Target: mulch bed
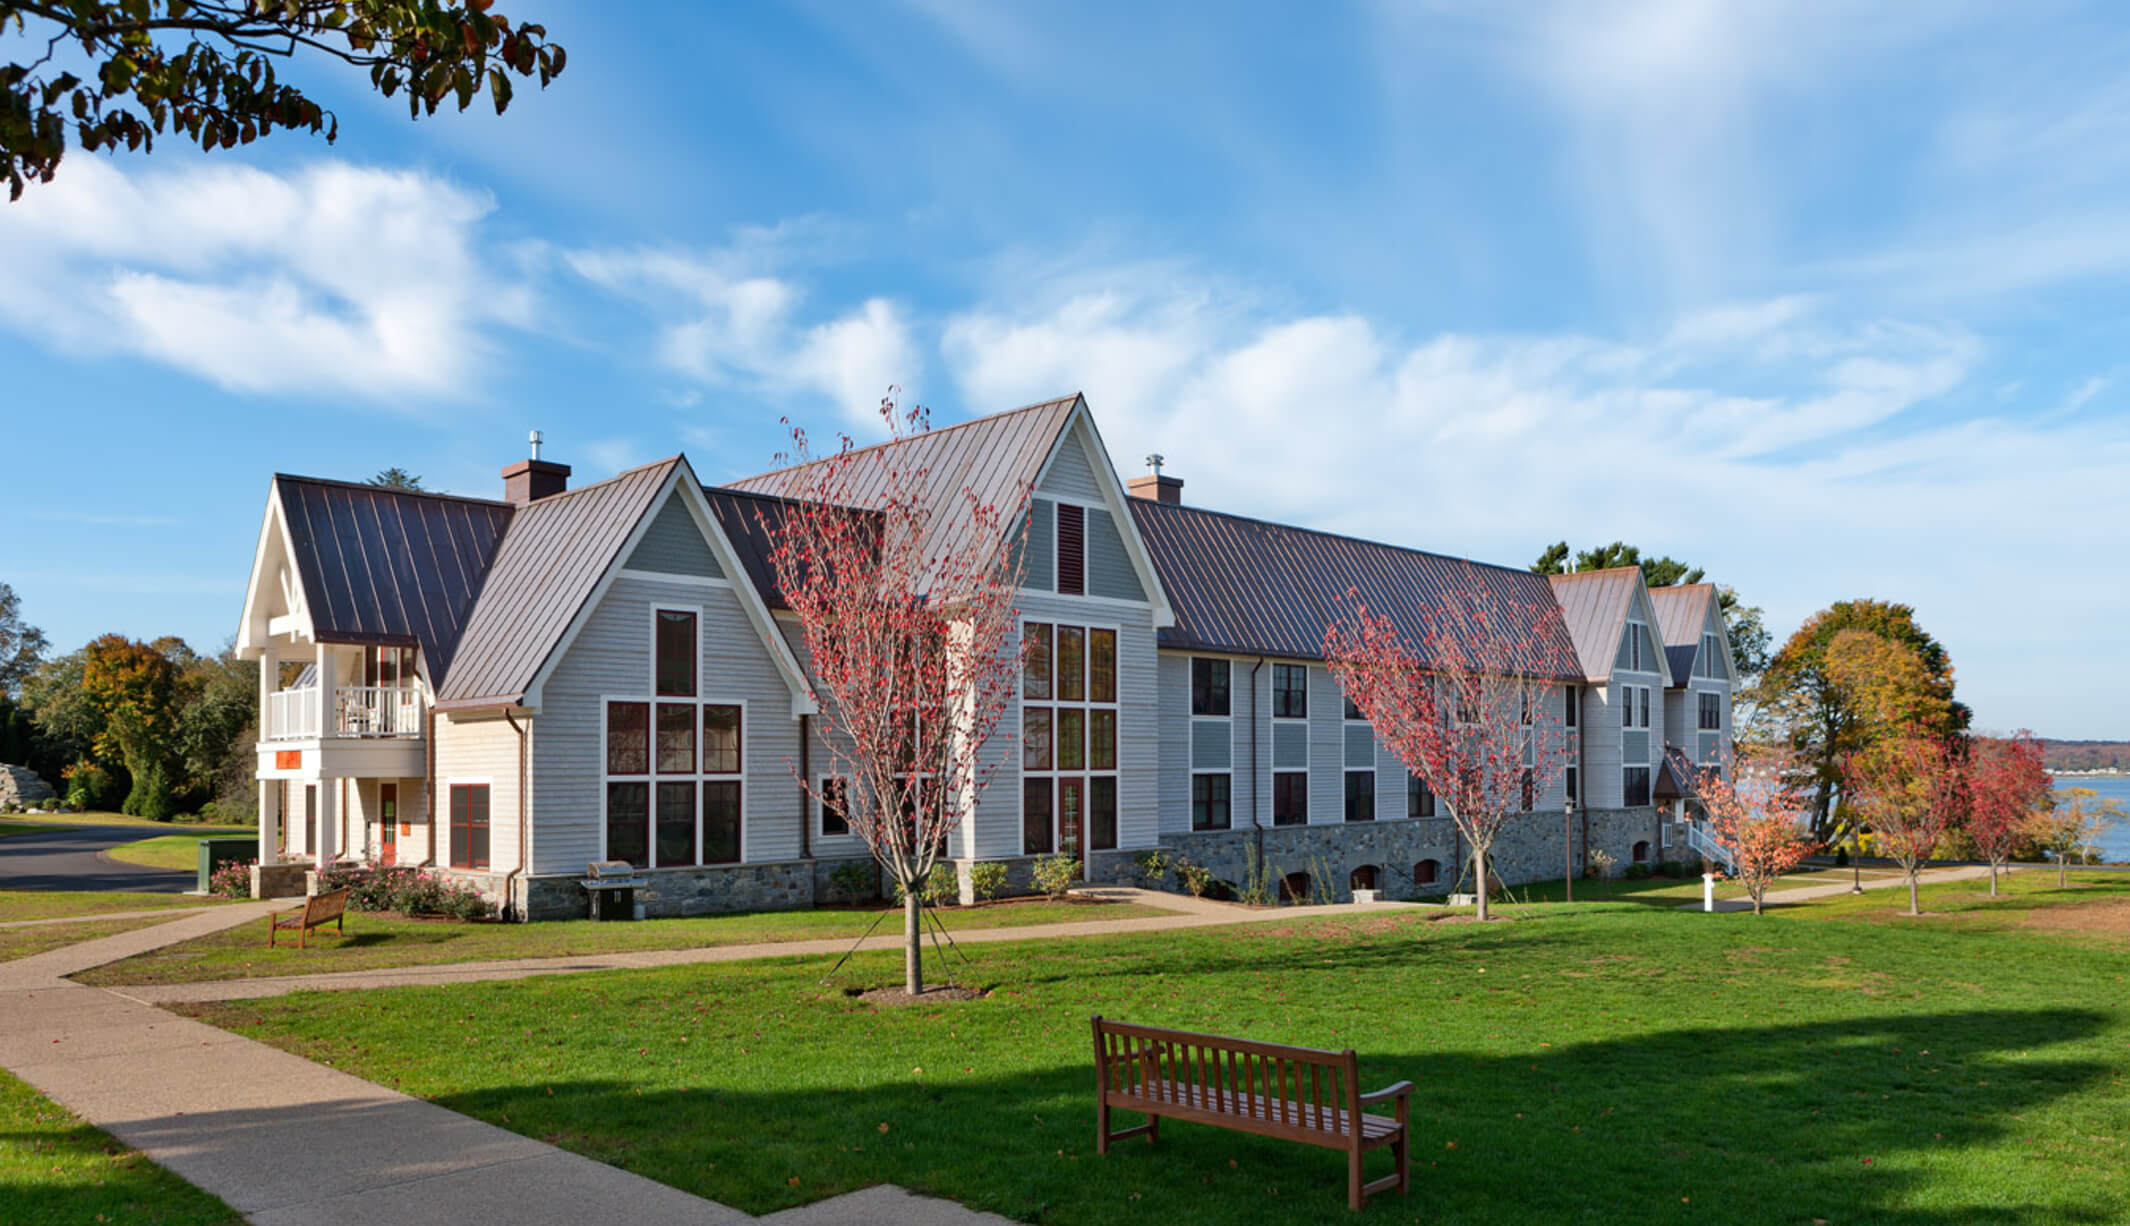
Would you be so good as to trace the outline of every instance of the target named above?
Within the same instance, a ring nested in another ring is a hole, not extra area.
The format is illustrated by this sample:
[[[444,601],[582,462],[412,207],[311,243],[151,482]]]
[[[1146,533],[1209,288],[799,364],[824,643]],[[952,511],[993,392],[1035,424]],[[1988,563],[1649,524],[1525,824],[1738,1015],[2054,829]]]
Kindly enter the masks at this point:
[[[988,990],[950,986],[933,986],[914,996],[900,986],[865,989],[846,989],[847,996],[875,1006],[896,1006],[967,1001],[981,999],[989,995]]]

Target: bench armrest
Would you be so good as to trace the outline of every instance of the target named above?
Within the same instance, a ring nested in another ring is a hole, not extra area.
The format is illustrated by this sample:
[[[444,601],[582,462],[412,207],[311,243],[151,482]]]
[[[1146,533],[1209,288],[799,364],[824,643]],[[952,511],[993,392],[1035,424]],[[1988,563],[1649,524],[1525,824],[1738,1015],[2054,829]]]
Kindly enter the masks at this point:
[[[1359,1102],[1364,1106],[1390,1099],[1408,1097],[1415,1087],[1410,1081],[1400,1081],[1381,1090],[1360,1095]]]

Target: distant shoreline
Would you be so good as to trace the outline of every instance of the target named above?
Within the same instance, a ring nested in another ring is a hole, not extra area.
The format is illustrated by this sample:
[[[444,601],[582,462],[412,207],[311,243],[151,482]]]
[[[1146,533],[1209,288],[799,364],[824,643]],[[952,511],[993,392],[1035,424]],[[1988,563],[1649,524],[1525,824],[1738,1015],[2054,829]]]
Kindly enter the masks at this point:
[[[2119,779],[2130,778],[2130,771],[2110,770],[2097,770],[2095,771],[2052,771],[2048,772],[2052,778],[2069,779]]]

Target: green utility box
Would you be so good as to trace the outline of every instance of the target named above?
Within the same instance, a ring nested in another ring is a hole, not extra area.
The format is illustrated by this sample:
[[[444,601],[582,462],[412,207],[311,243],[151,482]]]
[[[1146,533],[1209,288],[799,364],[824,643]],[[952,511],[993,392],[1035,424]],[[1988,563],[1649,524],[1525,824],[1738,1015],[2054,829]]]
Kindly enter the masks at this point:
[[[258,839],[254,837],[221,837],[198,839],[197,890],[203,894],[209,891],[213,871],[226,864],[251,860],[257,857]]]

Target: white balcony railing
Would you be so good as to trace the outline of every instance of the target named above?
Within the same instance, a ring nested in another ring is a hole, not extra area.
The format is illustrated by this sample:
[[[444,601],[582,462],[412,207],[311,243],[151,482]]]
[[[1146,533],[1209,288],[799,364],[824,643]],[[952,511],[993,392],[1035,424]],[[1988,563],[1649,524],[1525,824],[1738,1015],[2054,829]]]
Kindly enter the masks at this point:
[[[335,688],[333,728],[327,735],[339,737],[419,737],[422,733],[422,705],[418,691],[407,687],[360,686]],[[269,695],[265,723],[267,739],[305,739],[318,737],[318,695],[315,686],[274,692]]]

